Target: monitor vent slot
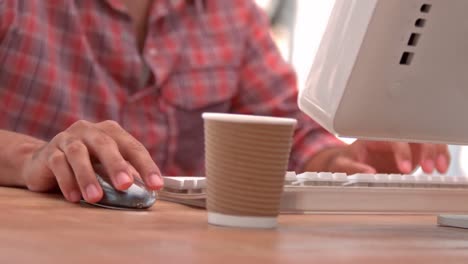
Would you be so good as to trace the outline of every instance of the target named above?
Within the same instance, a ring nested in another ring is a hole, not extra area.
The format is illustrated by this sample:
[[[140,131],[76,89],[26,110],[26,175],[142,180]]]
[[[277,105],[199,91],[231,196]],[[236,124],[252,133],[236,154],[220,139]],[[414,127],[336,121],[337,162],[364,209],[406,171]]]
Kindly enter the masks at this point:
[[[431,9],[432,5],[428,4],[423,4],[420,9],[421,12],[424,13],[429,13]]]
[[[424,15],[429,13],[432,9],[432,5],[427,3],[423,3],[420,7],[419,12],[420,10],[420,16],[423,16],[422,17],[417,18],[415,22],[414,23],[414,27],[419,31],[426,26],[427,21],[427,17]],[[410,35],[408,40],[406,44],[406,48],[404,49],[411,48],[415,48],[420,42],[422,34],[421,32],[412,32]],[[404,51],[401,56],[400,59],[399,64],[402,65],[411,65],[412,62],[415,55],[415,53],[413,49],[410,53],[410,51]]]
[[[401,57],[400,61],[400,65],[410,65],[414,56],[414,53],[410,52],[404,52]]]

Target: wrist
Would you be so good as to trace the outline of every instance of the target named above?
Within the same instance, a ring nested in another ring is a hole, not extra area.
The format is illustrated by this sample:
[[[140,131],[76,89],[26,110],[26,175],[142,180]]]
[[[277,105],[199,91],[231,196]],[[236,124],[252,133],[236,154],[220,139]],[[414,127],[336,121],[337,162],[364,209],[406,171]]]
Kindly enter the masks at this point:
[[[0,130],[0,144],[2,147],[2,151],[0,151],[0,186],[10,186],[23,187],[26,185],[23,179],[23,172],[24,168],[28,163],[28,158],[30,158],[36,150],[45,144],[46,142],[26,135],[4,130]]]
[[[47,143],[40,141],[31,141],[29,142],[25,142],[19,145],[18,148],[14,151],[17,158],[18,177],[14,178],[18,181],[15,182],[16,186],[26,187],[26,173],[28,173],[28,166],[33,158],[33,157],[38,150],[43,147]]]
[[[9,152],[11,168],[12,177],[10,179],[10,186],[22,187],[26,187],[26,183],[25,176],[29,162],[32,160],[34,153],[40,148],[45,145],[45,142],[37,140],[38,141],[26,141],[19,144],[12,148]]]

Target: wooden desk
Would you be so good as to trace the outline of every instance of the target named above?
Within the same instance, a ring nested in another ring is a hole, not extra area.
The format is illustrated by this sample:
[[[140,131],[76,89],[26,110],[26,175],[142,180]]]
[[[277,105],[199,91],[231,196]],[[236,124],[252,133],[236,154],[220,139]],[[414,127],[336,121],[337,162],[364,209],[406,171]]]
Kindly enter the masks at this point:
[[[87,207],[69,203],[53,195],[39,194],[19,189],[0,188],[0,263],[168,263],[172,264],[183,263],[342,263],[468,263],[468,230],[438,227],[434,216],[364,215],[280,215],[279,226],[276,230],[248,230],[225,228],[207,225],[206,211],[160,201],[150,210],[142,212],[112,210]]]

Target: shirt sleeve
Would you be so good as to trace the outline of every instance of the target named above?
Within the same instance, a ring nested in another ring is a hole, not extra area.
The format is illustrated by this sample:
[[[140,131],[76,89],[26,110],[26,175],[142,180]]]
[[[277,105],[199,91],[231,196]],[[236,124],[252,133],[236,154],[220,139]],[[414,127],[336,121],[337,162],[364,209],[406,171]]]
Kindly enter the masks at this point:
[[[315,154],[325,148],[345,144],[328,132],[306,115],[301,112],[297,105],[298,90],[295,72],[290,65],[283,60],[269,33],[269,26],[267,16],[251,1],[244,1],[251,3],[246,7],[246,27],[247,31],[245,39],[244,56],[240,71],[240,90],[233,103],[234,111],[240,113],[295,118],[298,122],[294,135],[294,140],[288,170],[293,170],[297,172],[302,172],[309,159]]]

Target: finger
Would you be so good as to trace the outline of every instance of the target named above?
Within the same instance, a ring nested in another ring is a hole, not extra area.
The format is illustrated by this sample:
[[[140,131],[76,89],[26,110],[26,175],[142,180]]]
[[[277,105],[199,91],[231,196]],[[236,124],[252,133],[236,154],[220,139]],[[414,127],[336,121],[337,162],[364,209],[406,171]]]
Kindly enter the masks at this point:
[[[421,166],[422,170],[426,173],[433,173],[435,166],[436,154],[436,150],[437,146],[433,144],[412,144],[415,153],[419,151],[419,157],[418,161]]]
[[[436,169],[441,173],[446,173],[449,167],[451,160],[450,153],[447,145],[440,144],[436,146]]]
[[[114,187],[119,190],[124,190],[131,186],[133,179],[129,174],[127,163],[119,152],[117,145],[111,137],[101,131],[96,125],[86,121],[78,121],[72,125],[69,129],[70,132],[75,135],[80,135],[89,152],[94,160],[96,159],[104,166],[106,174],[110,179]]]
[[[400,142],[392,142],[391,147],[392,148],[394,157],[399,170],[403,173],[408,174],[413,170],[412,157],[412,152],[409,144],[408,143]]]
[[[367,160],[368,154],[369,145],[373,145],[373,142],[369,141],[359,140],[354,141],[350,146],[344,150],[346,150],[344,154],[344,155],[353,160],[358,161],[362,163],[366,160]]]
[[[104,168],[106,173],[111,180],[115,188],[119,190],[126,190],[133,184],[133,178],[128,164],[120,152],[120,151],[115,140],[100,130],[95,128],[90,129],[87,129],[84,135],[83,140],[92,156],[98,159]]]
[[[145,183],[143,179],[139,174],[137,170],[129,163],[128,162],[130,169],[131,173],[134,178],[134,183],[140,185],[138,186],[142,186],[147,187],[149,185]]]
[[[93,165],[93,168],[97,174],[105,177],[108,179],[107,173],[105,169],[101,163],[95,158],[91,157],[91,161]],[[127,164],[129,173],[134,179],[137,178],[141,180],[142,179],[141,177],[134,167],[127,161],[126,160]]]
[[[140,143],[132,140],[129,140],[128,142],[121,144],[125,147],[122,148],[125,149],[124,154],[129,161],[141,175],[143,179],[150,189],[154,189],[156,190],[161,189],[164,184],[161,177],[161,173],[148,152]]]
[[[133,165],[127,161],[127,162],[129,169],[130,173],[135,180],[135,178],[141,180],[142,180],[142,178],[139,174],[137,170],[133,167]]]
[[[71,202],[76,202],[80,201],[81,197],[81,193],[78,185],[76,181],[72,170],[68,162],[64,153],[58,149],[56,149],[55,152],[50,155],[47,162],[48,166],[55,176],[57,182],[62,193],[67,200]]]
[[[366,164],[359,162],[347,157],[343,156],[339,156],[332,162],[334,163],[330,164],[331,171],[336,172],[343,172],[348,174],[363,173],[376,173],[376,170],[372,167]]]
[[[157,190],[163,188],[163,181],[159,169],[154,162],[148,152],[139,142],[132,140],[122,143],[122,149],[123,154],[126,158],[134,167],[138,173],[143,179],[146,185],[151,189]]]
[[[97,202],[102,199],[103,193],[102,189],[98,182],[90,160],[90,155],[86,146],[81,141],[72,138],[68,135],[67,139],[63,139],[58,142],[58,146],[61,151],[65,154],[67,160],[71,167],[76,180],[80,188],[82,194],[86,201],[93,203]]]
[[[106,134],[110,134],[117,144],[120,151],[125,159],[131,163],[141,176],[149,188],[157,190],[163,187],[163,181],[159,169],[154,162],[146,148],[132,136],[120,127],[117,123],[110,121],[106,121],[99,124],[101,128]]]

